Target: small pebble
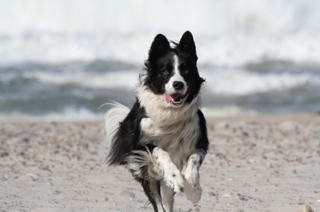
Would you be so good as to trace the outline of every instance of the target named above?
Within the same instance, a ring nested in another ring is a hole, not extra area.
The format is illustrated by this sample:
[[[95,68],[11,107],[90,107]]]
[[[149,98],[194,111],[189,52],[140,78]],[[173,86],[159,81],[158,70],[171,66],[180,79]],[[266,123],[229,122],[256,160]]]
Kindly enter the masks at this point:
[[[304,205],[306,204],[302,205],[302,212],[311,212],[311,207],[308,205]]]
[[[237,196],[240,198],[238,199],[242,201],[245,200],[244,196],[238,193]]]
[[[235,212],[244,212],[244,210],[240,209],[238,209],[238,208],[233,211]]]
[[[5,175],[1,177],[1,181],[5,181],[8,180],[8,177]],[[1,212],[1,211],[0,210],[0,212]]]
[[[213,187],[209,185],[207,187],[211,189],[213,189]]]
[[[242,135],[246,137],[250,136],[249,135],[248,132],[244,131],[242,131]]]
[[[1,148],[0,149],[0,157],[4,157],[9,156],[9,154],[5,149]]]
[[[250,166],[247,168],[251,171],[255,170],[255,168],[251,166]]]
[[[251,121],[247,121],[246,123],[247,125],[256,126],[260,125],[260,123],[259,122]]]
[[[38,179],[38,178],[35,174],[29,173],[27,174],[26,175],[26,176],[31,177],[33,181],[37,181]]]
[[[215,196],[215,193],[213,192],[209,192],[207,193],[211,196]]]

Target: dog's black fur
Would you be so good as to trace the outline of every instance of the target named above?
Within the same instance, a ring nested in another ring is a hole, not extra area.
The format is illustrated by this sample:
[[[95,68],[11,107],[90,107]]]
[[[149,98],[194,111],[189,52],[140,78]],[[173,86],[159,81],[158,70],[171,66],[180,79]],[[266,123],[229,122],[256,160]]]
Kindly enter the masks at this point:
[[[187,198],[194,202],[199,201],[201,194],[201,188],[199,184],[199,169],[209,146],[205,119],[200,109],[200,88],[204,81],[199,75],[197,67],[197,60],[196,49],[192,34],[187,31],[182,37],[179,43],[174,43],[172,48],[166,37],[160,34],[156,36],[151,46],[148,59],[145,63],[145,67],[140,76],[140,84],[137,90],[137,99],[131,110],[117,103],[114,108],[110,109],[106,117],[107,138],[109,145],[109,153],[107,159],[109,165],[125,165],[131,172],[134,178],[140,183],[153,206],[155,211],[173,211],[173,194],[185,191]]]

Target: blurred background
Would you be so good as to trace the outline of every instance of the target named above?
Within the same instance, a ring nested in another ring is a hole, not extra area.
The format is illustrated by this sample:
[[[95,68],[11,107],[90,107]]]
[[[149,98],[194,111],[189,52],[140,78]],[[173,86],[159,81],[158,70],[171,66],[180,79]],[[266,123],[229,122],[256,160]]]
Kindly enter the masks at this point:
[[[156,34],[161,33],[173,41],[178,41],[185,31],[189,30],[193,33],[197,47],[199,72],[207,80],[202,93],[203,108],[206,114],[212,116],[250,115],[264,113],[291,113],[320,112],[320,0],[241,0],[214,1],[210,0],[197,1],[179,0],[175,1],[165,0],[161,1],[147,0],[57,0],[53,1],[35,0],[0,0],[0,121],[49,120],[87,120],[102,119],[108,107],[99,107],[109,101],[117,101],[131,107],[135,99],[135,89],[138,82],[138,76],[148,55],[148,50]]]

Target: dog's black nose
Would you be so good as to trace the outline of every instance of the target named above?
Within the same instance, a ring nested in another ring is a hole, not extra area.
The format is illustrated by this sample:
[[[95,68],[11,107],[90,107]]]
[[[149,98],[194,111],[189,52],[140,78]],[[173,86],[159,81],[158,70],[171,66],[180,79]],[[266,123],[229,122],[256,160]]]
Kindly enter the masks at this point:
[[[173,87],[177,90],[182,90],[184,86],[183,82],[179,81],[174,81],[173,83]]]

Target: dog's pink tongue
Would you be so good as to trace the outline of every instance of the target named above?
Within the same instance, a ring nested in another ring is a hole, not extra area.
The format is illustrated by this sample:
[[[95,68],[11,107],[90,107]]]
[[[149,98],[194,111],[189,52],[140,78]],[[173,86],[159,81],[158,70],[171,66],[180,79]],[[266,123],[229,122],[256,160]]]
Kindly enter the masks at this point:
[[[168,104],[173,100],[178,98],[182,95],[178,93],[174,94],[171,94],[173,95],[167,94],[166,95],[166,100]]]

